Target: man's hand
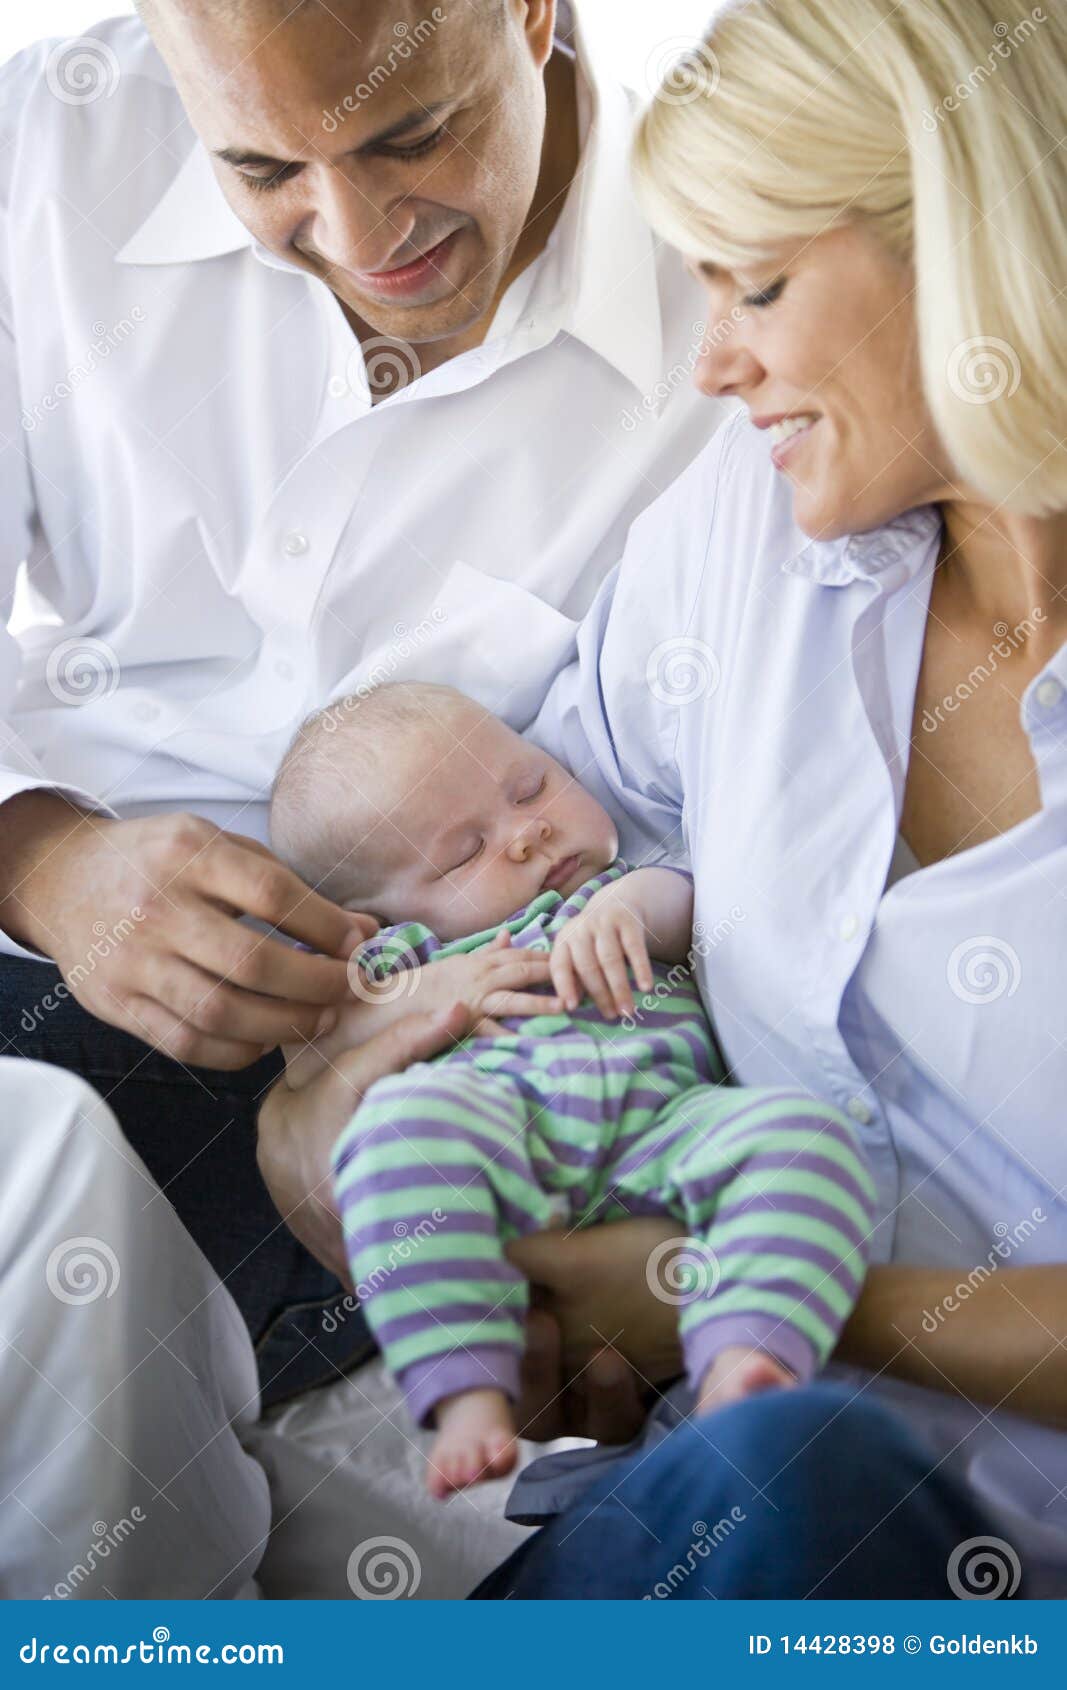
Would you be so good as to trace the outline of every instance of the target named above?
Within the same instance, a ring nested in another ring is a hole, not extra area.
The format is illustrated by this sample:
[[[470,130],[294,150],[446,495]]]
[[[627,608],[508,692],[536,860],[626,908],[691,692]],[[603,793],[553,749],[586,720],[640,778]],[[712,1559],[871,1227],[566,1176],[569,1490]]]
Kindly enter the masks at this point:
[[[55,959],[74,997],[90,1012],[185,1063],[221,1069],[240,1069],[286,1039],[312,1039],[327,1009],[348,995],[347,956],[377,929],[371,918],[347,913],[312,891],[263,846],[190,815],[176,814],[122,822],[85,814],[53,793],[30,792],[9,801],[0,812],[3,841],[0,893],[0,924],[18,941]],[[255,917],[313,948],[315,956],[240,924],[238,916]]]
[[[287,1083],[298,1089],[340,1055],[414,1013],[442,1013],[459,1001],[467,1005],[471,1013],[471,1032],[478,1036],[500,1036],[507,1032],[494,1017],[526,1017],[560,1014],[560,999],[532,990],[550,982],[550,958],[547,952],[510,946],[510,935],[505,929],[490,946],[392,975],[377,988],[368,984],[365,997],[354,998],[338,1010],[335,1025],[321,1030],[311,1044],[285,1046]]]
[[[260,1110],[257,1156],[261,1174],[284,1222],[309,1251],[344,1283],[350,1284],[339,1219],[333,1195],[331,1157],[335,1143],[375,1081],[430,1057],[468,1035],[471,1017],[466,1005],[456,1004],[444,1013],[411,1015],[354,1050],[338,1056],[334,1063],[295,1091],[281,1078],[268,1094]]]
[[[658,1388],[683,1372],[678,1336],[678,1308],[656,1296],[650,1285],[660,1277],[649,1269],[664,1241],[678,1236],[677,1222],[652,1218],[620,1221],[571,1233],[544,1232],[508,1243],[506,1256],[531,1281],[533,1308],[530,1316],[518,1423],[524,1435],[543,1441],[565,1435],[591,1437],[607,1443],[623,1443],[637,1434]]]

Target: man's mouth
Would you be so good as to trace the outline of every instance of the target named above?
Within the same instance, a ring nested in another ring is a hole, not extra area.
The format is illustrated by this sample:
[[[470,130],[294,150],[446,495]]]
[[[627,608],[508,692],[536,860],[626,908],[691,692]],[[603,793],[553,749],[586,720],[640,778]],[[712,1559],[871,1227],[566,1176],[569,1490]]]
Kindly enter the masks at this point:
[[[542,884],[542,891],[557,890],[571,878],[579,868],[581,864],[581,855],[572,855],[557,863],[545,878]]]
[[[462,231],[457,229],[411,262],[379,272],[352,272],[355,280],[369,292],[380,296],[399,297],[419,292],[436,276],[440,275]]]

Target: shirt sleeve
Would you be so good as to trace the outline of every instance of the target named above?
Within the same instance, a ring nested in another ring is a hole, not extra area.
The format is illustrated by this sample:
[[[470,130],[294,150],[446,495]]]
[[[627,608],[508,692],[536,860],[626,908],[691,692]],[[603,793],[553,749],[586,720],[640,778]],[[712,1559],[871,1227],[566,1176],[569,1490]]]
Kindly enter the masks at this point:
[[[40,47],[19,55],[0,71],[0,851],[3,839],[2,805],[22,792],[43,788],[54,789],[87,810],[111,813],[107,804],[80,789],[52,781],[10,722],[19,685],[22,660],[19,644],[9,628],[19,567],[29,552],[37,523],[27,430],[23,428],[16,335],[9,278],[11,218],[18,214],[14,202],[20,158],[27,144],[20,121],[27,92],[41,76]],[[9,938],[0,929],[0,954],[34,955]]]
[[[727,423],[682,477],[633,524],[623,559],[604,584],[579,629],[577,659],[557,677],[527,736],[563,763],[611,814],[619,829],[619,853],[632,868],[689,864],[677,751],[681,710],[712,710],[720,678],[719,654],[695,628],[708,628],[707,611],[696,621],[720,479],[735,430]]]

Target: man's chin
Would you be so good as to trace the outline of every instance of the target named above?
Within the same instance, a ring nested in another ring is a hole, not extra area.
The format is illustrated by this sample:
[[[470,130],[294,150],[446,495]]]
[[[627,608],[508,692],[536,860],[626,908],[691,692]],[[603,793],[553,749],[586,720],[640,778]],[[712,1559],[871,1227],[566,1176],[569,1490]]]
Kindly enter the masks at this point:
[[[492,310],[493,295],[484,295],[481,280],[471,292],[449,284],[439,297],[419,300],[405,305],[389,304],[356,288],[348,278],[340,278],[330,284],[343,305],[375,335],[406,343],[413,346],[448,340],[467,334]]]

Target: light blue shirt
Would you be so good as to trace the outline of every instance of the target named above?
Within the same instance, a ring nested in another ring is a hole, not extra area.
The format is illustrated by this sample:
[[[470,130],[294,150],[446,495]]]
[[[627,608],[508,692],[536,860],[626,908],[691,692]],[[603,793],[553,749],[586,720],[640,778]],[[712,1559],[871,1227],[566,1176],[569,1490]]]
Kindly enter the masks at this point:
[[[737,1082],[798,1085],[849,1112],[869,1158],[881,1201],[873,1259],[959,1268],[962,1302],[988,1274],[1035,1262],[1067,1262],[1067,965],[1067,648],[1028,686],[1020,708],[1041,780],[1041,810],[1000,837],[899,877],[898,832],[929,599],[942,529],[935,509],[913,510],[873,533],[813,543],[794,525],[790,484],[773,468],[768,442],[740,414],[633,528],[624,560],[602,589],[580,630],[578,661],[559,676],[530,735],[565,762],[620,819],[620,851],[632,862],[687,856],[695,873],[695,956],[701,990]],[[967,1436],[953,1458],[991,1496],[990,1455],[1012,1497],[1029,1487],[1025,1511],[1053,1528],[1052,1559],[1067,1555],[1067,1440],[1017,1419],[888,1381],[882,1387],[915,1414],[940,1452]],[[990,659],[941,710],[946,720],[1010,653],[1014,632],[1000,625],[990,633]],[[954,1315],[946,1308],[929,1310],[931,1332]]]

